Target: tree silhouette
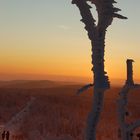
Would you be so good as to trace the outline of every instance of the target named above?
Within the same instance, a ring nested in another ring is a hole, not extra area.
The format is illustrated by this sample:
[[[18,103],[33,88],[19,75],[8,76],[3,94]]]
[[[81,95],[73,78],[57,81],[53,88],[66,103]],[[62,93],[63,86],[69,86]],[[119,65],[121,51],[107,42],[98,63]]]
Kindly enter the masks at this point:
[[[80,13],[82,17],[81,21],[85,24],[85,29],[87,30],[88,36],[91,41],[92,51],[92,62],[93,66],[92,70],[94,75],[94,94],[92,110],[90,114],[89,115],[87,124],[86,140],[95,140],[96,138],[96,131],[101,111],[103,105],[104,91],[110,88],[110,83],[107,74],[104,69],[104,57],[105,43],[105,39],[106,31],[109,25],[111,25],[113,18],[127,19],[127,18],[117,13],[117,12],[121,10],[113,6],[114,3],[117,3],[113,0],[72,0],[72,4],[76,4],[80,11]],[[96,6],[96,8],[98,16],[98,22],[96,26],[95,20],[96,21],[93,17],[90,10],[92,7],[86,2],[90,2]]]

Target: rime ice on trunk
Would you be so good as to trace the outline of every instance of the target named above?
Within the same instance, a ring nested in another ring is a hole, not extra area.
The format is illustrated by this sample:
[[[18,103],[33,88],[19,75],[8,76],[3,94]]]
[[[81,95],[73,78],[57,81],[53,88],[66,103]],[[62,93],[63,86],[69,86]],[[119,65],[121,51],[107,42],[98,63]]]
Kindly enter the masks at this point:
[[[140,88],[140,85],[138,84],[134,84],[133,79],[133,69],[132,62],[135,62],[131,59],[128,59],[127,62],[127,79],[125,84],[119,94],[120,94],[120,97],[118,101],[118,114],[119,122],[121,130],[121,139],[124,140],[132,140],[133,138],[133,131],[138,127],[140,127],[140,120],[134,122],[130,124],[126,122],[126,117],[128,117],[129,113],[126,107],[128,103],[128,94],[130,89],[139,88]]]
[[[72,4],[76,4],[76,5],[79,9],[82,17],[81,21],[85,24],[85,29],[87,30],[88,36],[91,41],[92,51],[92,62],[93,66],[92,70],[94,75],[94,93],[93,104],[91,112],[89,115],[87,125],[86,140],[95,140],[96,138],[96,132],[97,126],[100,116],[101,110],[102,110],[104,95],[105,90],[109,88],[110,86],[108,78],[104,69],[104,60],[105,44],[105,40],[106,30],[109,25],[111,25],[112,22],[114,17],[121,18],[121,19],[125,19],[127,18],[123,16],[118,14],[117,12],[121,10],[119,9],[114,7],[113,4],[116,2],[113,0],[72,0]],[[98,23],[96,26],[95,21],[95,20],[92,15],[90,9],[91,8],[93,8],[86,2],[88,1],[92,3],[90,4],[94,4],[96,7],[98,15]]]

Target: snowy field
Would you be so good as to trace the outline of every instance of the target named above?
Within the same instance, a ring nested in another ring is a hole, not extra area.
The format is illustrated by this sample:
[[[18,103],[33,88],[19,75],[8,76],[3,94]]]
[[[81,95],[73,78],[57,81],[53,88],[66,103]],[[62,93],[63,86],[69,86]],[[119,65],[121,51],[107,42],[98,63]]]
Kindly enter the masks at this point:
[[[35,88],[29,89],[21,88],[15,89],[17,88],[0,88],[0,120],[1,126],[6,125],[10,122],[12,118],[16,117],[18,113],[25,109],[30,111],[24,116],[22,121],[17,121],[15,126],[13,123],[10,128],[11,134],[11,140],[19,138],[19,140],[84,140],[85,135],[86,123],[87,116],[89,111],[90,111],[92,98],[92,89],[87,91],[79,96],[76,95],[76,91],[81,86],[76,86],[68,85],[70,86],[65,86],[45,88]],[[117,111],[116,100],[118,97],[119,88],[112,88],[111,90],[106,92],[103,112],[101,115],[101,119],[100,123],[98,127],[97,136],[98,140],[119,140],[118,135],[118,129],[119,127],[117,119]],[[131,123],[132,120],[140,118],[140,112],[139,108],[140,106],[139,102],[140,96],[138,90],[133,91],[135,92],[130,93],[130,103],[128,107],[131,113],[128,119]],[[34,102],[29,108],[29,110],[24,108],[28,107],[26,106],[32,96],[36,98]],[[2,134],[2,128],[0,131]]]

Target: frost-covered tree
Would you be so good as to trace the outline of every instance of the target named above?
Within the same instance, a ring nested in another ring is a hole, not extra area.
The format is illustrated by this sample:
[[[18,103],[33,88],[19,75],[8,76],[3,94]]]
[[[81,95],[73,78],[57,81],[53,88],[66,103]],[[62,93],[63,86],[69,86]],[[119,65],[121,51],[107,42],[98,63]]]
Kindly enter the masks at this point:
[[[90,114],[89,113],[86,137],[86,140],[95,140],[96,138],[96,131],[103,103],[104,94],[105,90],[109,89],[110,85],[109,80],[107,74],[104,69],[104,57],[105,45],[105,41],[106,31],[109,25],[111,25],[113,18],[127,19],[127,18],[117,13],[121,10],[113,6],[114,3],[117,3],[113,0],[72,0],[72,4],[76,4],[76,5],[79,9],[82,17],[81,21],[85,24],[85,29],[87,30],[88,36],[91,41],[92,51],[92,62],[93,66],[92,70],[94,75],[94,94],[92,110]],[[90,9],[93,7],[87,3],[89,2],[97,7],[96,8],[98,16],[98,23],[96,24],[94,18],[91,13]]]
[[[133,132],[136,128],[140,127],[140,120],[134,121],[136,122],[129,123],[126,121],[126,117],[130,116],[129,115],[129,113],[127,109],[128,101],[128,94],[131,89],[140,88],[140,85],[139,84],[135,84],[133,80],[133,67],[132,63],[135,62],[131,59],[128,59],[127,62],[127,79],[125,84],[121,90],[119,94],[120,96],[119,100],[118,101],[118,116],[120,125],[121,135],[121,139],[124,140],[132,140],[133,138]],[[140,137],[139,133],[138,135],[137,133],[137,137]]]

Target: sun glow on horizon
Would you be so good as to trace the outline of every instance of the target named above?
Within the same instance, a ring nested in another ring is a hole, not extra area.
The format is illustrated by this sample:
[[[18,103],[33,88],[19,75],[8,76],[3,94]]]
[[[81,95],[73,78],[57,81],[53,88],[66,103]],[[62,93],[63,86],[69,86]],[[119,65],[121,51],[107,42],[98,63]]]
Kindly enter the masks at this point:
[[[92,67],[91,62],[91,47],[90,42],[86,34],[87,34],[82,23],[78,22],[81,18],[79,12],[75,6],[71,5],[71,3],[67,1],[63,0],[60,2],[56,2],[55,0],[39,1],[34,1],[27,0],[21,1],[15,0],[15,2],[9,0],[5,1],[0,1],[0,16],[1,20],[0,27],[1,31],[0,36],[0,80],[13,79],[47,79],[48,75],[54,75],[50,79],[59,79],[57,80],[70,79],[81,80],[81,78],[73,78],[76,77],[84,77],[83,79],[88,81],[92,80],[93,74],[91,70]],[[136,5],[131,1],[128,2],[124,0],[119,2],[119,6],[125,13],[124,15],[128,16],[128,21],[115,20],[108,30],[107,35],[106,41],[105,56],[105,68],[108,74],[110,79],[126,79],[126,64],[125,62],[127,58],[131,58],[135,60],[134,67],[134,78],[140,80],[140,54],[139,56],[140,48],[140,42],[139,38],[140,30],[139,31],[140,18],[134,14],[140,12],[138,4]],[[134,9],[135,13],[130,12],[130,9]]]

